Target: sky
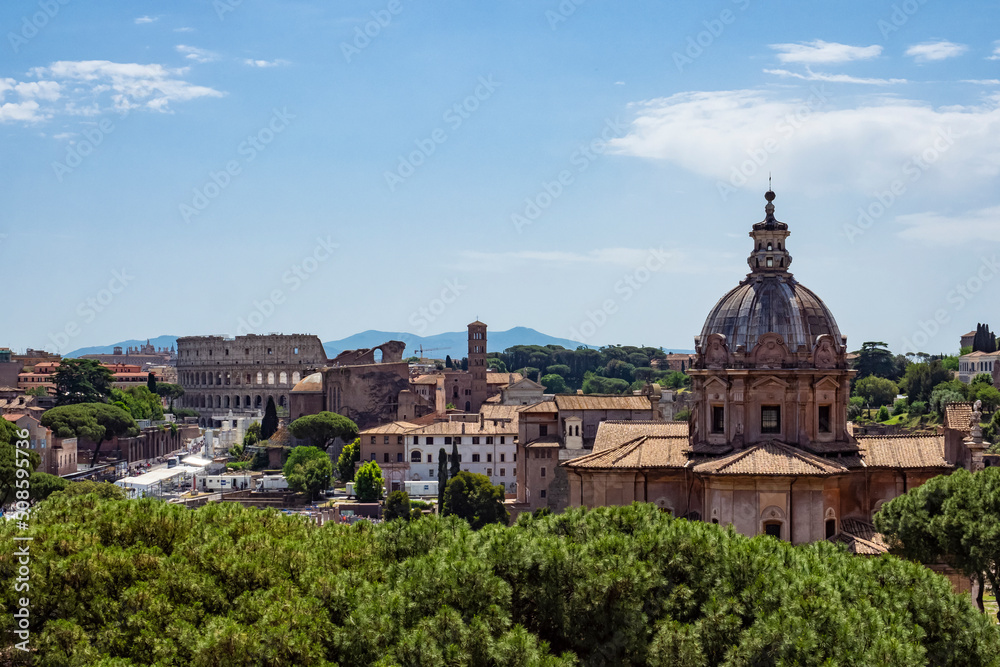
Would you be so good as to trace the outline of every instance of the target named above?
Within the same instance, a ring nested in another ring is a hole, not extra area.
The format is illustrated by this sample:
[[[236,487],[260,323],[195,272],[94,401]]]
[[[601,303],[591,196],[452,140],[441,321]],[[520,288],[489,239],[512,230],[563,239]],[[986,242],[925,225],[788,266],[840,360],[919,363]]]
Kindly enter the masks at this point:
[[[752,224],[761,220],[770,175],[778,219],[789,224],[793,274],[828,303],[852,350],[869,340],[886,341],[895,352],[956,352],[960,335],[987,321],[1000,328],[1000,37],[996,2],[838,2],[535,0],[492,2],[189,0],[86,3],[76,0],[9,0],[0,7],[0,273],[11,297],[0,320],[0,346],[57,351],[167,334],[311,333],[332,341],[369,328],[426,335],[460,330],[477,318],[498,331],[520,325],[587,343],[690,348],[714,302],[746,276]]]

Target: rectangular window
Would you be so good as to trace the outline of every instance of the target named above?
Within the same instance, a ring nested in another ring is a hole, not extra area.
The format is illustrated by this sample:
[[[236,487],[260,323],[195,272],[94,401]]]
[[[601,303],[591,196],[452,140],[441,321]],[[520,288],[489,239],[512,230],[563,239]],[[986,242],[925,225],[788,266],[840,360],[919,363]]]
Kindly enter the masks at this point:
[[[404,438],[402,437],[404,436],[397,436],[397,444],[399,445],[403,445]]]
[[[541,467],[540,470],[540,475],[542,478],[546,477],[546,469],[545,467]]]
[[[712,433],[725,433],[725,410],[723,406],[712,406]]]
[[[505,475],[505,468],[500,468],[499,472],[499,476],[502,477],[506,476]]]
[[[433,445],[433,437],[427,437],[426,440],[426,444],[429,445]]]
[[[376,460],[376,456],[375,452],[372,452],[370,455],[370,459],[371,461],[375,461]]]
[[[388,445],[389,443],[389,437],[387,434],[384,438],[383,444]]]
[[[500,436],[500,444],[505,444],[505,436]]]
[[[427,457],[427,462],[430,463],[432,462],[432,454],[428,454]]]
[[[480,454],[472,454],[472,462],[480,462]]]
[[[371,440],[370,444],[375,445],[376,443],[376,436],[371,436],[370,440]]]
[[[389,453],[387,452],[384,453],[383,462],[385,463],[389,463]]]
[[[452,438],[450,437],[445,437],[444,440],[444,444],[448,445],[451,444],[452,444]]]
[[[486,476],[491,476],[493,475],[493,471],[492,468],[487,468],[486,474],[488,475]]]
[[[819,406],[818,429],[820,433],[831,433],[831,406],[827,405]]]
[[[472,443],[473,445],[477,445],[480,444],[480,439],[481,438],[473,436],[475,437],[472,437]]]
[[[505,455],[506,454],[502,453],[500,455],[500,462],[505,462]]]
[[[546,490],[541,490],[540,493],[540,498],[546,498]]]
[[[762,406],[761,411],[761,434],[781,434],[780,406]]]
[[[487,463],[492,462],[492,455],[491,453],[487,453],[486,458],[487,456]]]
[[[403,462],[403,453],[397,453],[397,460],[396,458],[397,463],[399,463]],[[428,458],[428,462],[430,462],[429,457]]]
[[[487,436],[486,439],[486,443],[487,445],[491,445],[494,444],[494,438],[489,436]]]
[[[544,424],[539,426],[539,437],[543,437],[547,436],[548,431],[547,430],[547,425],[544,425]]]

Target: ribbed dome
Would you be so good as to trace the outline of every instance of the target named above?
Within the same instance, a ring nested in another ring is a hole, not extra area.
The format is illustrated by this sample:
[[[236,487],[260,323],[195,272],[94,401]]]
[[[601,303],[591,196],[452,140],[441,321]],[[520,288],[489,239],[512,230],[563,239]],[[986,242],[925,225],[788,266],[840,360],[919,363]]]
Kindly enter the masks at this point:
[[[748,354],[762,335],[773,332],[782,336],[789,350],[795,352],[800,344],[811,350],[818,336],[830,333],[838,345],[841,338],[839,329],[831,312],[819,297],[789,276],[764,276],[751,274],[745,281],[725,295],[712,310],[703,327],[702,340],[706,340],[710,334],[718,333],[726,336],[729,349],[735,351],[738,346],[744,345]]]
[[[787,225],[774,217],[774,191],[766,192],[765,220],[754,225],[750,235],[755,244],[748,261],[751,271],[747,278],[718,302],[705,322],[702,333],[703,342],[713,333],[726,335],[728,349],[733,352],[742,345],[748,355],[761,336],[768,333],[775,333],[782,336],[787,347],[793,354],[801,344],[811,351],[819,335],[830,334],[839,347],[841,339],[839,329],[832,314],[820,298],[797,282],[788,270],[792,260],[786,245],[790,232]]]
[[[309,375],[302,379],[293,387],[292,392],[302,392],[323,391],[323,376],[321,372],[316,372]]]

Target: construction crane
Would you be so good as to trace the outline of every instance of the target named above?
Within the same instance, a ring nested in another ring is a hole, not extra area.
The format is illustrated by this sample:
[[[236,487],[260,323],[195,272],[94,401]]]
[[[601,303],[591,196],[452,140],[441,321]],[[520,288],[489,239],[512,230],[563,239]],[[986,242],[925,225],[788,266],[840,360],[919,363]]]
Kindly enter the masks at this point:
[[[427,351],[438,351],[440,350],[451,349],[447,347],[431,348],[424,349],[422,345],[418,346],[419,352],[419,357],[421,362],[425,361],[425,357],[424,353]]]

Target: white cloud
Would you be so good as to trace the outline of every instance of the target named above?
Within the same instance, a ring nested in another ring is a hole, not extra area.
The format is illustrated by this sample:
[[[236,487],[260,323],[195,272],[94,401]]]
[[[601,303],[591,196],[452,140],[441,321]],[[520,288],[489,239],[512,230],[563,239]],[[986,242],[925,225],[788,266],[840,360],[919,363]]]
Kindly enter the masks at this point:
[[[882,53],[882,47],[878,45],[866,46],[866,47],[827,42],[818,39],[810,42],[774,44],[770,45],[771,49],[778,51],[777,57],[780,62],[787,63],[818,64],[829,64],[876,58]]]
[[[917,63],[942,60],[963,55],[969,48],[965,45],[953,43],[949,41],[939,41],[935,42],[927,42],[911,46],[906,50],[905,55],[913,57]]]
[[[70,139],[76,136],[76,133],[72,132],[64,132],[53,135],[53,138],[57,140],[63,140]]]
[[[19,82],[11,78],[2,78],[0,82],[0,122],[36,122],[47,119],[51,114],[42,107],[39,101],[46,102],[52,102],[58,100],[61,96],[60,85],[53,81],[27,82]],[[9,95],[17,95],[17,101],[7,99]]]
[[[902,238],[922,242],[931,246],[953,246],[975,242],[1000,242],[1000,205],[977,210],[960,215],[946,215],[928,212],[898,216],[895,221],[907,227],[899,234]]]
[[[191,60],[198,63],[204,63],[211,62],[219,58],[218,54],[207,50],[186,45],[177,45],[175,49],[187,59]]]
[[[1000,40],[993,42],[994,49],[991,56],[986,59],[991,60],[1000,60]]]
[[[190,27],[179,27],[174,29],[174,32],[187,33],[196,31],[194,30],[196,29]]]
[[[815,194],[850,191],[864,197],[904,176],[902,169],[908,161],[940,143],[943,133],[952,139],[932,171],[922,172],[919,187],[909,188],[916,193],[952,192],[992,186],[1000,172],[1000,94],[981,105],[935,108],[923,102],[872,96],[850,106],[834,107],[835,102],[820,84],[814,84],[815,93],[810,98],[778,98],[773,94],[752,90],[683,93],[635,104],[636,115],[626,136],[610,141],[611,149],[618,154],[666,161],[691,172],[716,180],[716,185],[738,182],[740,172],[752,182],[762,182],[769,170],[780,174],[783,183]]]
[[[159,20],[159,17],[142,16],[135,19],[134,23],[138,25],[143,24],[150,24],[155,22]]]
[[[872,85],[885,85],[907,83],[906,79],[861,78],[843,74],[831,74],[817,73],[806,67],[806,74],[797,73],[782,69],[764,69],[764,73],[775,75],[788,78],[795,78],[807,81],[820,81],[836,83],[842,83]]]
[[[252,67],[263,68],[282,66],[289,64],[288,61],[280,59],[272,61],[252,59],[246,59],[242,62],[247,65]]]
[[[959,82],[966,83],[978,85],[1000,85],[1000,79],[966,79]]]
[[[191,84],[179,78],[187,72],[187,68],[170,68],[157,64],[115,63],[108,61],[97,60],[93,61],[57,61],[46,67],[33,68],[29,73],[36,77],[54,79],[66,94],[67,102],[62,112],[80,115],[93,115],[101,111],[101,99],[109,96],[114,110],[125,111],[141,107],[159,111],[168,111],[170,103],[187,101],[203,97],[222,97],[224,93],[208,87]],[[46,82],[39,82],[42,91],[51,90],[43,87]]]

